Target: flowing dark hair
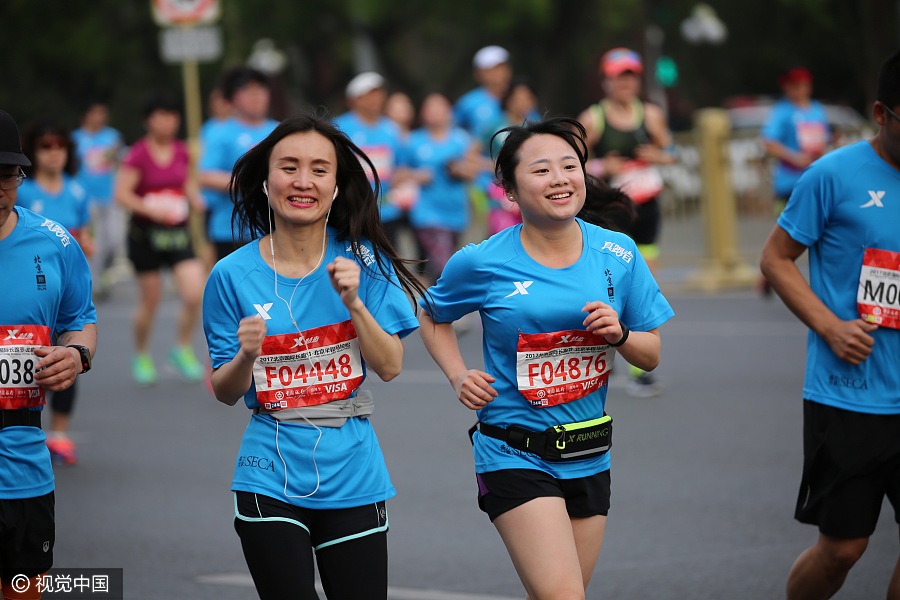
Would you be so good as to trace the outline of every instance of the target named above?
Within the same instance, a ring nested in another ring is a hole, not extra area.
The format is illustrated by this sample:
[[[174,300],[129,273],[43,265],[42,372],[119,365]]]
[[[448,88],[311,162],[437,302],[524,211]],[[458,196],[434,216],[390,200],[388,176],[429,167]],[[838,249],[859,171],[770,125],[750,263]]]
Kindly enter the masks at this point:
[[[506,191],[511,191],[516,187],[515,170],[520,160],[519,150],[525,141],[536,135],[551,135],[561,138],[575,151],[584,174],[586,189],[586,196],[584,205],[577,216],[587,222],[612,230],[627,232],[635,219],[635,207],[629,196],[617,188],[613,188],[587,173],[585,169],[588,153],[585,128],[579,121],[568,117],[552,117],[537,121],[530,121],[520,125],[509,126],[498,131],[491,138],[492,147],[497,136],[507,134],[495,160],[495,175],[497,184]]]
[[[334,125],[324,108],[293,116],[280,123],[267,137],[242,156],[235,164],[229,187],[229,193],[234,204],[232,223],[233,232],[255,239],[275,229],[273,214],[261,185],[268,178],[270,154],[275,145],[290,134],[314,131],[332,142],[337,159],[336,182],[340,194],[332,206],[328,220],[329,225],[337,231],[338,238],[349,242],[360,264],[368,270],[361,249],[362,240],[367,239],[371,244],[376,263],[382,275],[390,281],[386,261],[391,263],[403,289],[412,298],[426,295],[425,288],[405,265],[419,262],[399,257],[384,230],[378,208],[378,193],[380,181],[372,161],[343,132]],[[374,189],[370,183],[363,165],[367,166],[374,178]]]

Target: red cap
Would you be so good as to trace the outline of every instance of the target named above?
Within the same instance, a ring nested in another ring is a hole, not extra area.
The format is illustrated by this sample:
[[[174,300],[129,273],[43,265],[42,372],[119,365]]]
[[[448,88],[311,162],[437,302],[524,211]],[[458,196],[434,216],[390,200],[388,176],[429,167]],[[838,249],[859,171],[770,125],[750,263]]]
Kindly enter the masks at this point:
[[[636,74],[641,74],[643,69],[641,60],[638,54],[631,50],[624,48],[615,48],[605,53],[601,59],[601,71],[605,77],[615,77],[625,72],[630,71]]]
[[[781,86],[783,86],[794,83],[812,83],[813,78],[811,72],[807,69],[803,67],[797,67],[789,70],[780,76],[778,81]]]

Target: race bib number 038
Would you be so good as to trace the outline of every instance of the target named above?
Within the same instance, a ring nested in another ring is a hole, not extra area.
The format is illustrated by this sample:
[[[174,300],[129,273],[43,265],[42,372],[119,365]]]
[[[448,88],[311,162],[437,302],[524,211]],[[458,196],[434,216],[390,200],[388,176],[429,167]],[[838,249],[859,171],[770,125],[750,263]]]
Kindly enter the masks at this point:
[[[900,253],[870,248],[865,250],[858,289],[857,301],[860,317],[868,322],[889,328],[900,329]]]
[[[602,337],[580,330],[571,330],[551,333],[528,334],[520,333],[517,346],[517,382],[519,391],[534,408],[542,408],[573,401],[596,391],[607,384],[614,353]]]
[[[40,359],[34,353],[35,348],[51,344],[51,333],[49,328],[41,326],[23,325],[1,325],[0,330],[0,388],[0,409],[13,410],[38,407],[45,403],[45,391],[34,379],[35,368]]]
[[[254,382],[258,402],[262,408],[270,411],[316,405],[347,398],[360,386],[363,380],[363,371],[356,332],[350,320],[344,322],[308,330],[302,333],[267,336],[263,343],[261,356],[256,360],[253,369]]]

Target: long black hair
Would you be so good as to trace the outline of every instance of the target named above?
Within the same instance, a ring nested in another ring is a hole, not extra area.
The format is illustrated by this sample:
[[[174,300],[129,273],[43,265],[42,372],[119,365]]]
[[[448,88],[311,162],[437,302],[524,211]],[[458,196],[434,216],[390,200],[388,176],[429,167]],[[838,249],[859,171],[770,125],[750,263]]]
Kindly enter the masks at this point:
[[[520,160],[519,150],[525,141],[536,135],[553,135],[562,139],[575,151],[584,174],[586,189],[586,196],[584,205],[577,216],[587,222],[612,230],[628,232],[635,217],[635,209],[630,197],[619,189],[610,186],[587,173],[585,167],[588,155],[585,127],[578,121],[568,117],[553,117],[538,121],[530,121],[520,125],[509,126],[498,131],[491,138],[491,146],[498,135],[508,134],[499,151],[495,160],[495,176],[498,185],[508,192],[516,188],[515,170]]]
[[[419,262],[414,260],[400,258],[384,231],[378,208],[378,193],[380,180],[372,161],[341,130],[334,126],[328,114],[322,108],[293,116],[280,123],[267,137],[242,156],[235,164],[229,187],[229,193],[234,204],[232,223],[233,232],[247,233],[252,240],[275,229],[273,214],[262,188],[268,176],[270,155],[275,145],[290,134],[314,131],[332,142],[337,160],[336,183],[340,192],[339,201],[333,203],[328,222],[337,232],[338,238],[348,241],[363,268],[367,268],[361,248],[363,238],[371,243],[376,264],[382,275],[389,280],[386,260],[391,263],[403,289],[410,297],[425,296],[425,289],[405,265]],[[373,173],[374,187],[370,184],[364,165]]]

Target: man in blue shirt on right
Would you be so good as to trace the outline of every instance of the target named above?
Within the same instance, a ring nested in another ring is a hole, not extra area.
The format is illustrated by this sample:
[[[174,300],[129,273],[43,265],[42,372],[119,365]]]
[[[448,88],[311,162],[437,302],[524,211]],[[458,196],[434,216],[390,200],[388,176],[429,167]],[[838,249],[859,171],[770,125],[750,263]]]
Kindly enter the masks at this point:
[[[814,600],[831,598],[839,590],[851,568],[862,555],[874,530],[885,495],[895,510],[895,520],[900,521],[900,300],[900,118],[900,52],[896,52],[884,62],[879,73],[873,116],[880,128],[873,138],[836,150],[814,162],[798,181],[762,252],[761,270],[783,301],[809,328],[806,372],[804,382],[804,464],[795,518],[819,527],[819,539],[796,559],[787,581],[787,600]],[[900,600],[900,561],[888,586],[887,600]],[[809,249],[809,282],[804,278],[795,261]]]

